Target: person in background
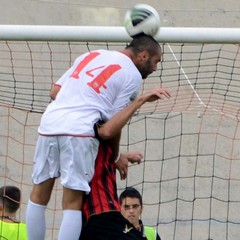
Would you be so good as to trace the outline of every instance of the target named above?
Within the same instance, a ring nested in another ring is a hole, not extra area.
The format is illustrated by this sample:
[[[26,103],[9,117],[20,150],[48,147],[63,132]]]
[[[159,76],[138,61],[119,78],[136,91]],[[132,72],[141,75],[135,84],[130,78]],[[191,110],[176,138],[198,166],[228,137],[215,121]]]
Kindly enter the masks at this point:
[[[145,226],[140,218],[141,215],[143,210],[142,197],[138,190],[132,187],[128,187],[120,194],[120,198],[121,212],[124,217],[129,220],[139,232],[141,232],[142,236],[146,236],[148,240],[161,240],[160,237],[154,228],[147,226]]]
[[[0,188],[0,239],[3,240],[28,240],[27,235],[26,224],[24,223],[19,221],[16,216],[18,210],[20,206],[21,197],[21,193],[20,189],[14,186],[4,186]]]

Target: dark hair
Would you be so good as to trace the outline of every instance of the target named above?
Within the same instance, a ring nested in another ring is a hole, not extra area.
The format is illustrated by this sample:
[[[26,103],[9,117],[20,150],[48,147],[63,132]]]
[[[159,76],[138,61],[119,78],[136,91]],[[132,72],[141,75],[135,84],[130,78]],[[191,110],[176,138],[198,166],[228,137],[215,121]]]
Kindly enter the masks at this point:
[[[148,53],[152,56],[156,54],[156,49],[161,47],[160,46],[159,44],[153,37],[146,35],[139,35],[135,37],[134,37],[132,41],[127,45],[126,49],[131,48],[135,54],[137,54],[143,51],[148,51]]]
[[[4,209],[9,212],[12,213],[16,212],[20,206],[21,193],[20,189],[14,186],[4,186],[0,188],[0,201],[2,204]]]
[[[140,204],[142,207],[142,197],[138,190],[132,187],[128,187],[120,194],[119,201],[120,199],[120,204],[122,204],[125,198],[129,197],[130,198],[135,198],[139,199]]]

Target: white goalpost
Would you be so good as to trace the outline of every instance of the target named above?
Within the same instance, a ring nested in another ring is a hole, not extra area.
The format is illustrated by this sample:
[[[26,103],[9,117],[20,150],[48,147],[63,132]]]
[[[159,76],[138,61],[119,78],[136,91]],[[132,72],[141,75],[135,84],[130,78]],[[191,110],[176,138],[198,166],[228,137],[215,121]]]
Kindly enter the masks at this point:
[[[98,27],[94,26],[66,26],[24,25],[0,25],[0,40],[35,41],[69,41],[86,42],[90,41],[97,42],[125,42],[131,40],[124,27],[112,27],[102,26]],[[163,43],[169,42],[182,43],[180,42],[189,43],[239,43],[240,35],[240,28],[202,28],[166,27],[161,27],[155,37],[156,40]]]
[[[121,144],[121,150],[141,150],[144,155],[144,162],[139,165],[130,165],[128,177],[125,181],[118,180],[119,193],[127,186],[135,186],[143,196],[144,209],[142,219],[145,224],[155,227],[162,239],[176,240],[180,239],[203,240],[217,239],[222,240],[238,240],[240,233],[240,122],[240,53],[240,28],[167,28],[161,27],[155,38],[162,45],[163,54],[159,69],[147,79],[143,81],[141,92],[157,87],[163,86],[170,89],[172,94],[172,99],[147,104],[140,108],[124,129]],[[72,63],[81,53],[101,48],[112,50],[122,50],[131,39],[123,27],[65,26],[40,26],[0,25],[0,181],[1,185],[18,185],[23,193],[19,218],[24,221],[26,206],[31,188],[31,177],[33,156],[37,137],[37,129],[41,115],[50,101],[49,91],[53,83],[70,67]],[[61,217],[61,186],[57,184],[47,210],[47,240],[56,239]]]

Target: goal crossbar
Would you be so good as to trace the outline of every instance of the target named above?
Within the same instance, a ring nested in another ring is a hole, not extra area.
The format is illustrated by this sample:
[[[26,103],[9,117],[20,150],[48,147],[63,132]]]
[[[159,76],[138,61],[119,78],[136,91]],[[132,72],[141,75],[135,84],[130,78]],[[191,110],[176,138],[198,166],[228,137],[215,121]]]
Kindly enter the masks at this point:
[[[24,25],[0,25],[0,41],[7,41],[11,40],[22,41],[67,41],[84,42],[88,41],[93,42],[123,42],[131,40],[124,27],[94,26],[70,26]],[[161,27],[155,37],[156,40],[163,43],[175,43],[179,42],[192,43],[240,43],[240,28],[210,28],[178,27]]]

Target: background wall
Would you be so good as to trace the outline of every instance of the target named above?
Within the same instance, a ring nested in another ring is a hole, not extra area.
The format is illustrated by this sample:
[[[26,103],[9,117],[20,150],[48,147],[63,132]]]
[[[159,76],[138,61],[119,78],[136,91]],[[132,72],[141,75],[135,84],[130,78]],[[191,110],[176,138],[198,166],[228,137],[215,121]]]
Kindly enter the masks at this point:
[[[240,13],[240,1],[238,0],[181,0],[159,0],[139,1],[133,0],[129,1],[123,0],[102,0],[104,1],[94,0],[83,1],[77,0],[0,0],[1,11],[0,18],[0,24],[14,24],[61,25],[91,25],[98,26],[102,25],[109,26],[121,26],[126,9],[127,9],[137,3],[145,2],[151,5],[157,9],[162,19],[162,26],[171,27],[239,27]]]

